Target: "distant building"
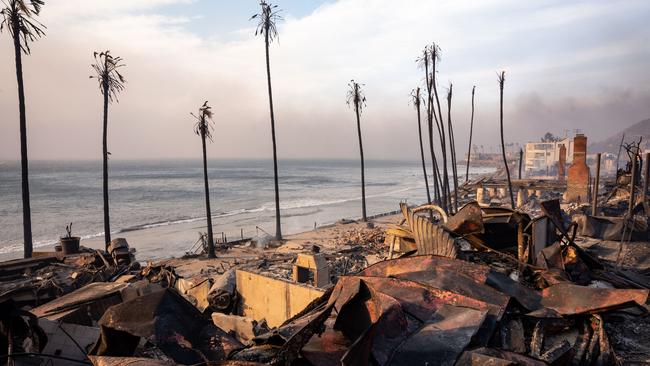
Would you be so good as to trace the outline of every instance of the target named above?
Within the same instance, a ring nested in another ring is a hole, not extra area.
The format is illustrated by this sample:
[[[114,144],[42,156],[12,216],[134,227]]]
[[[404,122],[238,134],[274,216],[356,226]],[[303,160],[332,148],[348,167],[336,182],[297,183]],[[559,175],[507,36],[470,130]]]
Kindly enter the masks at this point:
[[[553,142],[530,142],[525,145],[524,154],[524,166],[525,176],[529,177],[542,176],[551,176],[556,177],[558,170],[558,162],[560,158],[560,150],[562,145],[566,150],[566,164],[571,164],[573,156],[573,138],[566,138],[562,140]]]
[[[616,172],[616,156],[615,154],[604,152],[606,153],[602,153],[601,158],[601,174],[606,175],[614,175]]]

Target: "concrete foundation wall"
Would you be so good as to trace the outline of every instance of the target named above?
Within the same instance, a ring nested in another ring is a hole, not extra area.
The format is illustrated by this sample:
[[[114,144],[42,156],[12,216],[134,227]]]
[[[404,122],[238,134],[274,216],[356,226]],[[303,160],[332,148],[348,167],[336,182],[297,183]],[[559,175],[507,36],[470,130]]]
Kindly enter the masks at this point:
[[[325,290],[306,285],[268,277],[243,270],[236,270],[236,281],[237,291],[240,295],[239,306],[240,314],[259,321],[265,319],[270,327],[278,326],[288,319],[301,311],[310,303],[324,294]]]

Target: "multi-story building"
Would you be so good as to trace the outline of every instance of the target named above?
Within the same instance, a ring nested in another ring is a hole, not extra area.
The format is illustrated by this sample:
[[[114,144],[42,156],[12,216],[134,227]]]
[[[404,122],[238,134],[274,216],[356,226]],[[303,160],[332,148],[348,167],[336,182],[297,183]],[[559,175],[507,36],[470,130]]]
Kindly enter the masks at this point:
[[[558,163],[560,156],[560,147],[564,146],[566,150],[566,164],[571,164],[573,155],[573,138],[566,138],[562,140],[553,142],[530,142],[525,145],[524,171],[527,177],[544,176],[557,176]]]

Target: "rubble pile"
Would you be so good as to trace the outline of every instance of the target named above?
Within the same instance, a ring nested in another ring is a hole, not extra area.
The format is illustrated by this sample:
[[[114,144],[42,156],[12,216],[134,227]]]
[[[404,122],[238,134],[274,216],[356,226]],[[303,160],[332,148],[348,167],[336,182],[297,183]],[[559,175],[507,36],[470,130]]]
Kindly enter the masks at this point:
[[[140,268],[138,263],[118,263],[105,253],[84,248],[81,252],[73,256],[65,256],[54,254],[39,257],[9,261],[0,264],[0,301],[11,299],[20,306],[37,306],[78,289],[90,283],[111,281],[130,270]]]
[[[584,204],[561,205],[558,199],[531,203],[526,209],[514,210],[468,202],[452,216],[433,204],[414,209],[401,203],[402,221],[382,228],[344,225],[328,245],[300,244],[301,253],[260,249],[260,256],[202,262],[200,271],[187,276],[170,260],[143,266],[131,260],[132,253],[124,241],[115,242],[109,253],[91,250],[69,255],[54,255],[0,264],[0,346],[9,351],[0,362],[64,365],[68,362],[101,365],[176,365],[199,364],[240,365],[409,365],[416,364],[469,365],[609,365],[650,363],[649,270],[625,266],[625,261],[600,258],[581,246],[586,236],[612,238],[623,241],[647,239],[647,213],[639,209],[632,216],[607,220],[589,215]],[[252,278],[253,290],[244,291],[240,274]],[[251,310],[254,306],[270,308],[266,318]],[[273,304],[285,304],[287,309],[273,309]]]
[[[332,283],[336,283],[338,277],[352,273],[357,273],[370,264],[387,258],[388,250],[384,243],[385,239],[385,231],[379,228],[353,228],[340,232],[331,242],[331,248],[324,250],[312,244],[307,245],[309,252],[323,254],[327,260]],[[295,255],[291,254],[274,253],[240,266],[269,277],[291,280],[293,276],[293,265],[295,261]]]
[[[358,229],[354,229],[345,231],[335,238],[334,243],[336,247],[354,247],[359,246],[363,247],[365,253],[379,253],[387,251],[384,245],[385,235],[384,229],[376,228],[362,228]]]
[[[267,334],[254,338],[255,344],[230,356],[237,360],[276,364],[310,363],[315,365],[356,364],[392,365],[410,364],[475,365],[491,364],[516,365],[607,365],[650,361],[649,347],[642,342],[650,337],[650,329],[634,326],[635,322],[648,323],[648,300],[650,277],[628,268],[622,269],[593,257],[578,246],[564,223],[557,200],[541,206],[558,236],[539,250],[525,244],[532,252],[517,250],[517,227],[528,226],[531,221],[515,212],[507,210],[483,212],[481,223],[472,222],[474,209],[459,210],[460,218],[447,220],[440,228],[402,206],[418,248],[417,255],[379,262],[353,275],[341,277],[334,287],[302,313]],[[508,242],[491,244],[484,240],[498,231],[501,238],[515,237],[515,248]],[[470,237],[473,248],[461,249],[459,242]],[[528,243],[537,242],[530,237]]]

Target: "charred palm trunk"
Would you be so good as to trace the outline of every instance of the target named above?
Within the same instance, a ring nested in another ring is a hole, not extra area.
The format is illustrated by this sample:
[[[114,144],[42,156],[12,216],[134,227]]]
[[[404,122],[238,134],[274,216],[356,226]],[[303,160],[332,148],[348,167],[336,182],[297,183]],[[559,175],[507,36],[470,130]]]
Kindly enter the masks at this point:
[[[514,211],[515,207],[515,203],[513,194],[512,187],[511,179],[506,155],[504,138],[503,117],[503,98],[504,82],[505,72],[502,72],[499,78],[500,94],[500,132],[502,152],[507,178],[509,192],[511,203],[511,207]]]
[[[203,162],[204,184],[205,191],[206,213],[208,237],[207,241],[208,247],[208,258],[216,258],[215,252],[214,241],[210,203],[208,177],[207,164],[206,141],[206,137],[204,132],[201,133],[202,144]]]
[[[453,126],[451,116],[451,111],[452,91],[453,85],[450,84],[448,96],[448,129],[450,146],[450,150],[452,165],[452,169],[454,189],[453,196],[454,194],[454,200],[453,205],[455,213],[458,211],[458,180],[456,158],[455,140],[453,130]]]
[[[439,167],[435,153],[433,138],[433,121],[434,113],[432,102],[433,98],[432,96],[431,85],[429,77],[428,61],[425,60],[425,79],[427,87],[427,112],[428,132],[430,152],[431,157],[434,183],[434,193],[436,202],[440,207],[441,203],[441,183]]]
[[[422,166],[425,184],[427,197],[427,203],[431,203],[431,199],[427,173],[424,152],[423,142],[422,137],[421,122],[420,99],[419,88],[418,88],[416,97],[417,97],[416,103],[418,128],[420,149],[421,155]]]
[[[361,177],[362,199],[362,221],[367,221],[366,205],[365,186],[365,173],[364,158],[362,140],[361,129],[360,125],[359,102],[355,97],[355,110],[357,122],[358,135],[359,143],[360,154],[361,166]]]
[[[33,249],[31,223],[31,212],[28,173],[27,135],[26,126],[26,114],[24,88],[22,70],[22,58],[20,42],[20,30],[18,26],[19,23],[17,19],[12,19],[13,29],[13,36],[15,56],[16,75],[18,87],[19,107],[19,122],[21,149],[21,166],[22,188],[23,221],[24,243],[24,257],[29,259],[32,255]]]
[[[105,75],[103,83],[103,181],[104,225],[105,247],[107,251],[111,240],[109,205],[108,182],[108,160],[107,137],[108,111],[109,97],[109,90],[108,75]]]
[[[446,212],[450,206],[450,194],[447,161],[446,136],[444,126],[436,83],[435,77],[436,69],[436,58],[434,54],[432,57],[432,76],[431,81],[433,92],[435,98],[438,111],[438,123],[440,138],[443,162],[442,185],[442,199],[443,203],[442,207]]]
[[[428,128],[428,132],[430,152],[431,157],[432,161],[432,166],[434,182],[434,192],[435,196],[436,204],[440,206],[442,202],[441,195],[441,186],[442,180],[440,174],[439,167],[436,156],[435,151],[433,139],[433,122],[430,114],[429,113]]]
[[[467,160],[466,169],[466,177],[465,181],[466,183],[469,179],[469,170],[471,155],[472,139],[473,131],[474,109],[474,107],[475,85],[472,90],[471,111],[470,132],[468,148]]]
[[[275,199],[276,223],[276,229],[275,240],[282,240],[279,192],[278,172],[277,155],[274,114],[272,94],[271,77],[270,69],[269,46],[269,30],[267,26],[265,33],[265,39],[266,61],[268,91],[270,108],[271,128],[272,137],[273,153],[274,177]]]

